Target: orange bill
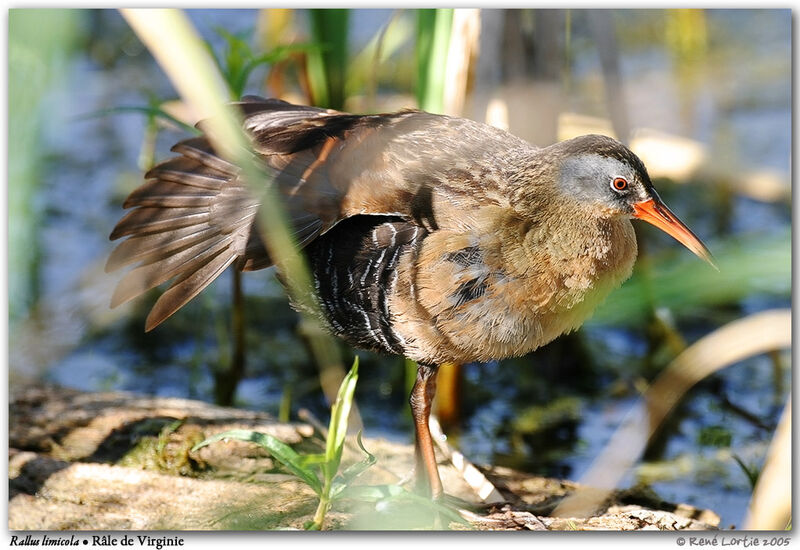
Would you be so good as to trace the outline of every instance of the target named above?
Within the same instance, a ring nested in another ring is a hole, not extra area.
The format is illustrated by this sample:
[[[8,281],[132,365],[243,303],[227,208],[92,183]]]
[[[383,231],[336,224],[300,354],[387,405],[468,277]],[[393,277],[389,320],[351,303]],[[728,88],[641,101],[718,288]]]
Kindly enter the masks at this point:
[[[656,199],[649,199],[633,205],[634,209],[634,217],[652,224],[673,237],[698,256],[706,261],[714,268],[718,269],[709,250],[695,234],[669,210],[664,203]]]

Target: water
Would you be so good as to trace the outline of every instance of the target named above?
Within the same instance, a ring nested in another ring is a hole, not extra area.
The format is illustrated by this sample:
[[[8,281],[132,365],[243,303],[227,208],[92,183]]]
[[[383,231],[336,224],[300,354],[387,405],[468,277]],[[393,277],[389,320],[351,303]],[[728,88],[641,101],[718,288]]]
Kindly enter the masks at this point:
[[[80,115],[125,105],[145,105],[150,94],[166,98],[175,94],[116,12],[95,12],[82,20],[85,41],[69,60],[63,81],[47,95],[42,107],[47,116],[41,138],[43,181],[39,199],[46,213],[33,246],[41,247],[39,302],[22,325],[21,337],[11,341],[12,380],[38,378],[86,390],[119,389],[213,400],[213,367],[226,362],[230,343],[226,335],[231,281],[228,273],[156,331],[143,335],[143,317],[154,299],[149,297],[110,312],[107,301],[120,274],[105,275],[101,268],[112,248],[107,236],[120,215],[123,197],[142,181],[139,161],[145,124],[142,116],[124,113],[82,120]],[[664,347],[653,347],[647,326],[611,326],[595,324],[526,358],[463,367],[461,429],[452,429],[452,439],[473,461],[508,465],[539,473],[577,479],[587,468],[631,406],[643,381],[651,379],[664,364]],[[711,151],[751,169],[773,169],[788,182],[791,144],[789,12],[766,11],[754,15],[716,11],[708,14],[712,61],[692,86],[689,119],[674,116],[682,93],[669,58],[657,42],[623,46],[621,64],[633,122],[705,141]],[[647,481],[665,499],[713,509],[722,515],[722,526],[741,523],[751,487],[732,455],[758,468],[790,387],[790,358],[785,355],[776,381],[772,362],[766,356],[746,360],[701,383],[687,397],[659,443],[627,481]],[[314,366],[297,335],[296,320],[270,270],[244,276],[248,323],[248,371],[237,392],[237,404],[276,413],[285,388],[292,387],[293,412],[304,406],[323,419],[328,413]],[[788,202],[768,203],[733,195],[726,224],[715,185],[725,185],[725,181],[700,182],[708,191],[667,186],[668,202],[699,233],[713,242],[753,235],[782,235],[791,222]],[[357,398],[369,436],[411,441],[406,378],[402,360],[360,353],[362,366]],[[689,343],[731,319],[772,307],[789,307],[788,285],[777,292],[746,295],[728,304],[699,307],[700,313],[676,314],[675,327]],[[598,63],[589,39],[575,30],[576,57],[569,105],[576,110],[598,109]],[[191,19],[217,47],[223,42],[212,33],[216,24],[234,33],[251,29],[256,10],[191,10]],[[392,13],[388,10],[355,10],[356,42],[363,44]],[[167,128],[158,137],[157,157],[166,157],[169,146],[184,135]],[[542,432],[526,431],[520,419],[544,417],[551,421]],[[653,253],[676,246],[667,238],[648,243]],[[708,443],[717,426],[728,444]],[[758,424],[725,404],[726,400],[751,413]]]

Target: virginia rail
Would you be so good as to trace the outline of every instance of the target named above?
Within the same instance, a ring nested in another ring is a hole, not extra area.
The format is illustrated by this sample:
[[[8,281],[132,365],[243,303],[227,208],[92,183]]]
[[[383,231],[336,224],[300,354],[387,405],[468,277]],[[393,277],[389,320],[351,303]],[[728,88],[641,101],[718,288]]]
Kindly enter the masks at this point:
[[[606,136],[586,135],[540,149],[501,130],[474,121],[411,110],[379,115],[356,115],[249,96],[239,103],[252,147],[283,197],[296,241],[308,257],[326,327],[354,346],[409,357],[420,365],[410,399],[415,424],[417,472],[433,499],[443,492],[428,424],[438,365],[497,359],[525,354],[580,326],[600,301],[630,276],[638,248],[630,218],[642,219],[667,232],[699,256],[711,262],[707,248],[660,200],[640,159],[622,144]],[[273,265],[255,227],[260,198],[251,195],[238,176],[238,168],[217,155],[205,136],[180,141],[171,150],[180,154],[145,173],[146,182],[129,196],[123,207],[135,207],[115,226],[110,239],[129,237],[112,252],[106,267],[108,271],[133,263],[140,264],[121,280],[112,299],[113,307],[173,278],[171,286],[160,296],[145,322],[149,332],[189,301],[230,265],[247,272]]]

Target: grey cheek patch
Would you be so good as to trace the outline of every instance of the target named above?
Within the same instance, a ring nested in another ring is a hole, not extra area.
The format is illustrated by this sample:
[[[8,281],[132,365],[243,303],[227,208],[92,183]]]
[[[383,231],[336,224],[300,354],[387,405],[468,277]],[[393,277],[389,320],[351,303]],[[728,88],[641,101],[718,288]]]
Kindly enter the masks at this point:
[[[605,203],[610,200],[609,187],[615,177],[622,177],[632,183],[635,179],[635,175],[628,166],[616,159],[595,154],[582,154],[565,159],[561,166],[558,182],[561,192],[586,202],[600,202]]]

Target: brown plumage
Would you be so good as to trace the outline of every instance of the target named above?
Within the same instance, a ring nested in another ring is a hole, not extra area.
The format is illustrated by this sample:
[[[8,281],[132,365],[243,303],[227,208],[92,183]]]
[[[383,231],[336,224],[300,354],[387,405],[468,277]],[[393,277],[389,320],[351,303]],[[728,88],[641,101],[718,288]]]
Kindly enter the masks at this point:
[[[472,121],[411,110],[390,114],[362,116],[248,97],[240,104],[252,145],[285,202],[294,235],[308,257],[327,327],[354,346],[403,355],[421,364],[411,403],[415,418],[418,466],[425,468],[430,491],[435,498],[442,492],[427,424],[438,365],[444,362],[482,361],[524,354],[579,326],[603,298],[630,275],[637,251],[630,217],[641,218],[666,230],[703,258],[711,259],[702,243],[662,204],[640,160],[619,142],[603,136],[585,136],[540,149],[501,130]],[[168,280],[173,281],[149,314],[145,329],[151,330],[190,300],[231,264],[242,270],[262,269],[273,264],[254,227],[260,199],[251,195],[238,177],[239,168],[218,157],[204,136],[179,142],[172,150],[180,154],[146,173],[147,182],[131,194],[123,206],[133,209],[117,224],[110,238],[129,237],[110,254],[107,270],[138,263],[120,282],[111,305],[121,304]]]

